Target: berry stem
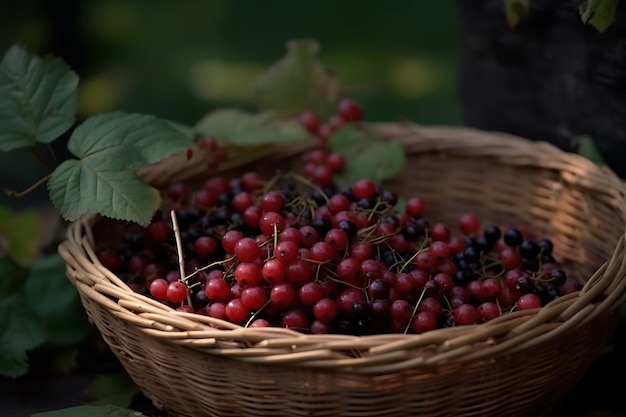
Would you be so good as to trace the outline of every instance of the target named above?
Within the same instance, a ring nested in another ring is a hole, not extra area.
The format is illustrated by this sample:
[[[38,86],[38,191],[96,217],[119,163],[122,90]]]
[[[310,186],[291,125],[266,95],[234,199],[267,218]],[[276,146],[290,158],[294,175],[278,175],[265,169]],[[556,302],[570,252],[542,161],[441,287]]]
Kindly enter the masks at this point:
[[[182,245],[182,243],[179,226],[177,220],[176,213],[173,208],[170,212],[172,221],[173,229],[175,236],[176,246],[178,258],[180,277],[180,281],[184,283],[186,287],[187,287],[184,264]],[[190,293],[187,288],[187,300],[189,305],[193,305],[192,302]]]
[[[329,198],[326,194],[321,187],[318,186],[307,178],[292,172],[288,174],[298,181],[307,186],[318,192],[321,197],[328,203],[329,199]]]
[[[246,322],[244,326],[245,327],[247,328],[254,320],[258,315],[258,314],[262,312],[265,307],[271,303],[271,299],[268,299],[263,306],[262,306],[253,313],[251,315],[247,321]]]
[[[407,334],[411,326],[411,324],[417,312],[419,306],[426,292],[426,288],[423,288],[420,294],[420,296],[416,303],[414,307],[410,318],[404,330],[404,334]]]
[[[399,270],[399,272],[403,272],[408,265],[415,260],[415,259],[422,251],[428,247],[428,231],[426,231],[426,235],[422,241],[421,244],[420,248],[410,257],[409,257]]]

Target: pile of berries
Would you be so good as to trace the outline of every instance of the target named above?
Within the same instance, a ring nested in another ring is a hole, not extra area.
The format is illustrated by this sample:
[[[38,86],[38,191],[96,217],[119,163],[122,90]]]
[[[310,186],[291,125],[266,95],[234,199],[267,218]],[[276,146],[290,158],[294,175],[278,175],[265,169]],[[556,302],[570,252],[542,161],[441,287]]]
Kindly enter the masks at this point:
[[[209,316],[245,326],[281,326],[313,334],[335,333],[340,334],[422,333],[439,328],[485,322],[512,311],[538,308],[576,288],[554,257],[552,241],[534,238],[521,228],[481,224],[481,219],[473,213],[463,214],[455,225],[429,221],[425,215],[426,202],[418,196],[409,197],[400,210],[397,195],[364,178],[342,189],[335,184],[335,177],[347,164],[342,156],[327,149],[328,138],[338,127],[363,120],[364,110],[355,100],[342,99],[334,115],[323,121],[312,111],[302,112],[297,118],[321,146],[303,155],[302,174],[287,173],[268,179],[252,171],[235,178],[211,177],[197,190],[184,183],[172,184],[166,191],[166,201],[147,228],[125,234],[119,244],[100,242],[97,252],[102,264],[123,278],[133,290],[180,310]],[[210,150],[209,169],[228,156],[213,138],[202,138],[198,145]]]
[[[553,254],[551,240],[531,238],[520,228],[491,225],[483,226],[479,217],[471,213],[461,216],[455,225],[429,221],[425,215],[426,202],[418,196],[408,197],[402,210],[397,209],[398,195],[364,178],[342,189],[318,175],[321,166],[332,172],[342,169],[341,159],[325,149],[317,149],[305,155],[305,174],[285,173],[269,180],[254,172],[248,172],[237,178],[210,177],[200,189],[191,190],[185,183],[174,184],[167,191],[167,201],[146,229],[127,233],[115,247],[102,243],[97,249],[101,262],[127,282],[132,289],[180,310],[210,316],[245,326],[282,326],[313,334],[335,333],[340,334],[421,333],[439,328],[485,322],[512,311],[537,308],[574,289]]]

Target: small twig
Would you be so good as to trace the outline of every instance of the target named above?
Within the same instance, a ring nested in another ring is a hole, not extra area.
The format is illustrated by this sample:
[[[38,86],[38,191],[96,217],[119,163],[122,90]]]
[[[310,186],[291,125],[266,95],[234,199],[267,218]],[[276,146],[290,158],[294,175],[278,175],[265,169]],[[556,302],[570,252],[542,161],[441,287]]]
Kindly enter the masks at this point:
[[[418,254],[429,247],[428,241],[429,235],[428,237],[428,232],[427,230],[424,238],[421,243],[420,247],[402,266],[399,270],[399,272],[403,272],[408,265],[418,256]]]
[[[190,292],[187,285],[185,273],[182,245],[181,235],[176,216],[176,213],[174,209],[170,210],[174,234],[175,234],[176,246],[178,257],[179,265],[180,279],[185,285],[187,289],[187,300],[189,305],[192,306],[192,301]]]
[[[423,288],[421,292],[420,296],[415,305],[413,309],[412,314],[404,330],[404,334],[407,334],[411,326],[411,324],[414,318],[417,313],[418,308],[425,295],[427,289]]]
[[[3,190],[8,197],[16,197],[14,198],[22,197],[28,194],[51,178],[52,174],[49,174],[44,177],[37,181],[37,182],[26,189],[20,192],[14,190],[8,189]]]

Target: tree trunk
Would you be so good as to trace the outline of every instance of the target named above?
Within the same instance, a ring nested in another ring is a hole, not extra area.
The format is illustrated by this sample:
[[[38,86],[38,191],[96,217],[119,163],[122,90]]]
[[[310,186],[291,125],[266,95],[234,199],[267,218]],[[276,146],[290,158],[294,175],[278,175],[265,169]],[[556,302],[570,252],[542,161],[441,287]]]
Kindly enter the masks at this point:
[[[602,33],[582,22],[578,10],[584,0],[529,0],[530,7],[528,13],[513,30],[508,26],[504,10],[504,0],[459,0],[462,42],[461,94],[465,112],[465,124],[482,129],[504,131],[536,140],[545,140],[569,151],[576,151],[572,138],[586,134],[592,137],[607,163],[619,176],[626,177],[626,5],[623,0],[618,8],[615,23]]]

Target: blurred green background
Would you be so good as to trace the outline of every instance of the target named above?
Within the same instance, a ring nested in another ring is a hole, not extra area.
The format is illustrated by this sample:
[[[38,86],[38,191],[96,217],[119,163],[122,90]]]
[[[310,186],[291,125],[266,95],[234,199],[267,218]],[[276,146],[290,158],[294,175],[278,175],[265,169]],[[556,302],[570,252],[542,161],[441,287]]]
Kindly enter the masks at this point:
[[[81,106],[80,117],[111,110],[150,113],[190,125],[213,109],[226,106],[253,108],[252,87],[258,74],[285,53],[286,41],[296,38],[315,38],[321,45],[320,60],[337,74],[352,96],[362,102],[370,121],[410,120],[422,124],[461,124],[462,114],[458,91],[459,29],[456,2],[394,2],[375,0],[364,2],[355,0],[303,2],[292,1],[200,0],[167,1],[163,0],[87,0],[83,1],[23,0],[15,3],[3,0],[0,12],[0,40],[3,53],[13,43],[20,43],[38,54],[51,53],[63,58],[80,76]],[[9,186],[21,190],[41,177],[34,162],[32,170],[24,170],[22,153],[0,154],[2,171],[20,175],[9,175]],[[21,202],[0,200],[0,204],[25,205],[34,199],[46,197],[44,189]]]

